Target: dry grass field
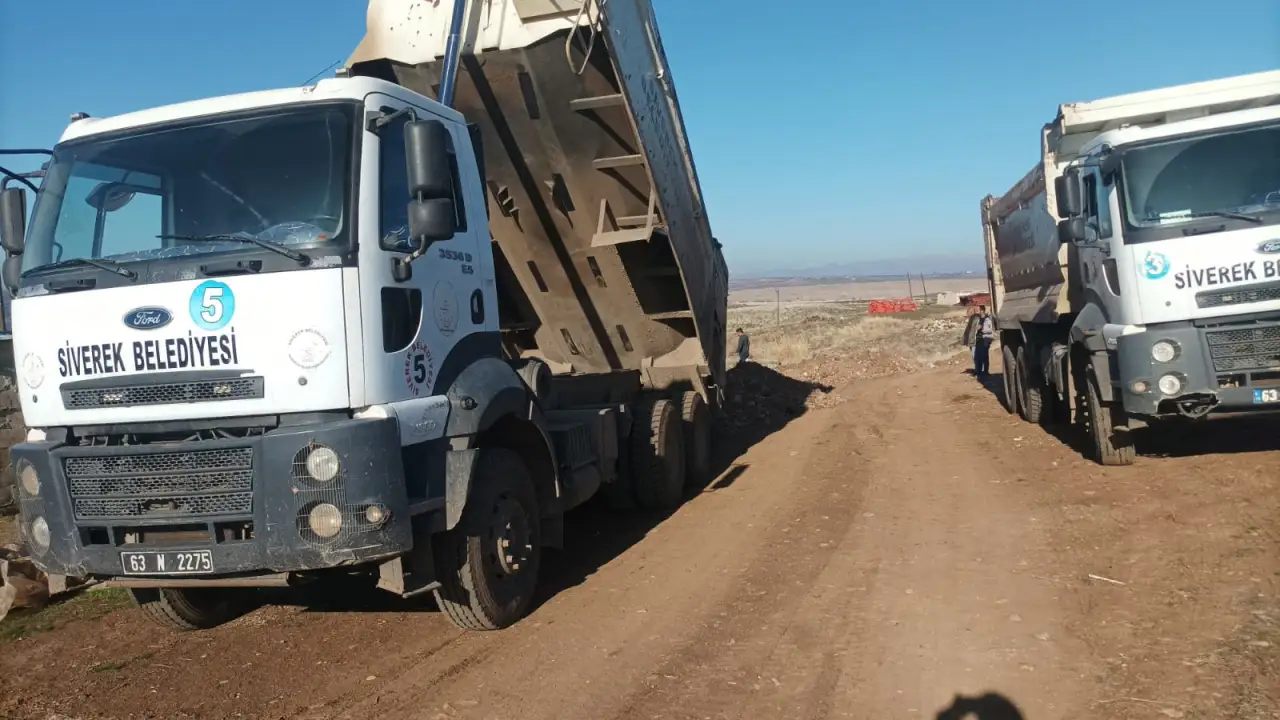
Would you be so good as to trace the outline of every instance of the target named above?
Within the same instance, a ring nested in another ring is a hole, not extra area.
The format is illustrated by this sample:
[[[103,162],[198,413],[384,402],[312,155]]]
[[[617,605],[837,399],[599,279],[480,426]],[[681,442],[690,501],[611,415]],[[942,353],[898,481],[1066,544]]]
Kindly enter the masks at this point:
[[[865,302],[783,302],[779,308],[763,304],[736,305],[729,309],[729,328],[741,328],[750,336],[752,361],[772,367],[789,371],[811,363],[822,367],[801,369],[819,377],[834,372],[841,376],[850,374],[839,370],[853,370],[853,377],[863,377],[883,363],[899,371],[930,366],[953,359],[963,349],[959,344],[967,315],[966,310],[954,307],[926,306],[913,313],[868,316]],[[729,337],[730,363],[736,362],[736,338]]]
[[[732,290],[730,296],[730,304],[755,303],[766,303],[773,304],[778,297],[784,302],[835,302],[907,297],[909,292],[905,277],[900,281],[852,282],[836,284],[827,284],[784,286],[778,288],[762,287]],[[930,294],[942,292],[984,292],[987,286],[985,277],[975,275],[970,278],[926,279],[923,289],[919,277],[913,279],[910,290],[918,298],[926,292]]]

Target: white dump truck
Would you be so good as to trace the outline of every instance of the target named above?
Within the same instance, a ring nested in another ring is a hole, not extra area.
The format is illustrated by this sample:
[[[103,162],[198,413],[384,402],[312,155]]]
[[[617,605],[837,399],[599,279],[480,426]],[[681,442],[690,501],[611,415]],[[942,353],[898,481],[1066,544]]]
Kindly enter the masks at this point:
[[[985,197],[981,210],[990,280],[1000,336],[1007,406],[1030,422],[1075,421],[1087,428],[1099,463],[1124,466],[1135,461],[1134,432],[1169,419],[1194,420],[1216,413],[1280,409],[1280,72],[1265,72],[1065,105],[1040,133],[1040,162],[1002,197]]]
[[[374,0],[368,7],[368,34],[338,76],[311,86],[213,98],[100,119],[76,115],[52,153],[28,225],[24,188],[10,187],[0,201],[5,280],[13,297],[14,354],[28,441],[13,448],[23,533],[39,566],[50,573],[103,578],[130,589],[151,617],[177,630],[208,627],[234,616],[251,589],[360,573],[405,598],[432,591],[453,623],[472,630],[507,627],[526,613],[537,582],[542,548],[561,545],[565,512],[599,493],[616,505],[661,510],[677,506],[688,481],[711,470],[711,414],[724,392],[727,268],[711,231],[656,22],[647,0],[494,0],[468,3]]]

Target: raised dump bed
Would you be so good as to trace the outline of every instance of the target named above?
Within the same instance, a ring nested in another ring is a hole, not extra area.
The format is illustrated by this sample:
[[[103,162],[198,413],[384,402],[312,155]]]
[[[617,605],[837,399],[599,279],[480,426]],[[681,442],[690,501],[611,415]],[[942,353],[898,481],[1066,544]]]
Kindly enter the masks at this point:
[[[480,132],[505,346],[510,356],[544,358],[558,375],[637,371],[644,387],[658,389],[691,384],[711,400],[723,386],[728,272],[717,240],[713,239],[672,79],[650,3],[643,0],[503,0],[469,3],[463,25],[462,58],[453,104]],[[349,73],[386,78],[430,97],[437,97],[453,2],[425,3],[408,0],[371,0],[365,37],[347,63]]]

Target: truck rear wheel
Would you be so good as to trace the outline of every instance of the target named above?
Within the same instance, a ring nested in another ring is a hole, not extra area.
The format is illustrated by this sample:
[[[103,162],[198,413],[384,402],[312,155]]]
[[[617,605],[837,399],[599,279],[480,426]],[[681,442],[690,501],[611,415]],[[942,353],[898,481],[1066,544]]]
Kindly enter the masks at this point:
[[[648,510],[671,509],[677,507],[683,498],[686,468],[683,440],[684,435],[679,414],[673,402],[664,398],[650,398],[637,403],[630,439],[630,466],[636,497],[641,508]]]
[[[236,588],[142,588],[130,590],[133,600],[150,620],[167,629],[182,632],[213,628],[237,618],[249,610],[252,590]]]
[[[1123,411],[1103,403],[1100,398],[1095,377],[1090,369],[1086,382],[1087,422],[1089,428],[1095,460],[1104,466],[1128,466],[1134,463],[1136,455],[1131,432],[1123,421]]]
[[[1027,359],[1026,346],[1021,346],[1017,349],[1016,356],[1017,375],[1021,392],[1020,403],[1021,416],[1029,422],[1042,425],[1048,424],[1051,413],[1046,400],[1046,389]]]
[[[1002,374],[1004,395],[1002,399],[1004,406],[1008,413],[1014,413],[1018,411],[1018,389],[1016,376],[1017,368],[1012,347],[1004,345],[1001,353],[1002,365]]]
[[[440,608],[455,626],[468,630],[494,630],[508,627],[523,617],[532,602],[539,574],[541,551],[540,518],[535,488],[525,465],[514,452],[499,448],[481,449],[474,473],[471,492],[458,527],[433,539],[433,550],[440,587],[434,593]]]
[[[711,414],[706,404],[698,392],[686,392],[682,395],[681,414],[684,439],[683,445],[686,458],[686,476],[685,483],[698,487],[709,479],[711,468]]]

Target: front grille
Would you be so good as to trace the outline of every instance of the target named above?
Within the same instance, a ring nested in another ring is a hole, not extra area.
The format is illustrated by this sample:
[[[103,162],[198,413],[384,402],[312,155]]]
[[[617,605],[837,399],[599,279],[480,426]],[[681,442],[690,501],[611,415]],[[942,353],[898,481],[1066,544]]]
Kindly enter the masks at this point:
[[[66,458],[63,463],[76,517],[80,519],[113,519],[247,515],[252,513],[253,448],[228,448],[164,453]]]
[[[64,407],[68,409],[84,409],[112,407],[200,402],[264,398],[264,377],[254,376],[202,381],[124,385],[110,387],[62,389]]]
[[[1272,282],[1235,288],[1200,292],[1195,295],[1198,308],[1211,308],[1270,301],[1280,299],[1280,283]]]
[[[1280,368],[1280,326],[1262,326],[1249,328],[1213,331],[1207,332],[1206,337],[1215,371],[1220,373],[1261,370]]]

